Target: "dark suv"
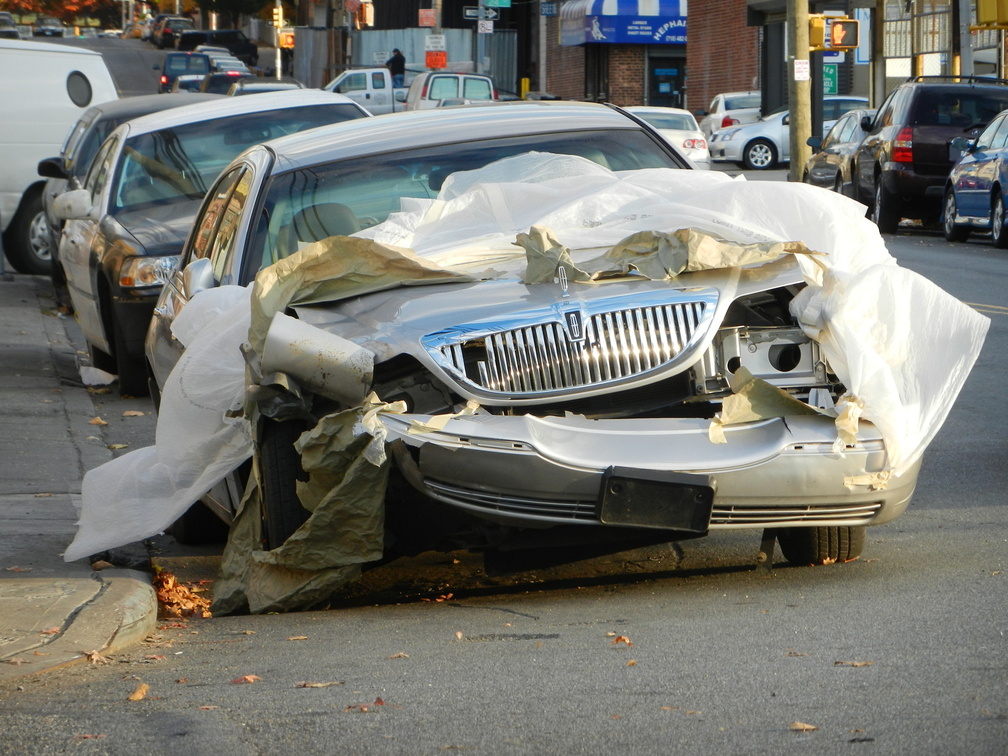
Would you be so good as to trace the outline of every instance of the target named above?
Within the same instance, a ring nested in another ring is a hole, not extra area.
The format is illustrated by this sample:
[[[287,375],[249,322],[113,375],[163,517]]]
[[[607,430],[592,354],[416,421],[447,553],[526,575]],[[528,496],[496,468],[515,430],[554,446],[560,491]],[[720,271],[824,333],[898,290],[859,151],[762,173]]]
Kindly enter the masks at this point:
[[[227,49],[236,57],[248,65],[254,67],[258,60],[258,49],[256,44],[247,38],[242,31],[235,29],[228,30],[200,30],[184,31],[179,35],[176,46],[177,51],[190,51],[201,45],[209,45],[223,47]]]
[[[921,76],[910,80],[898,86],[879,107],[873,119],[866,117],[861,124],[866,134],[853,159],[855,197],[870,206],[873,219],[883,233],[895,233],[901,217],[914,218],[930,223],[939,221],[945,181],[961,152],[950,145],[955,137],[975,137],[1000,110],[1008,109],[1008,81],[975,77],[933,77]]]

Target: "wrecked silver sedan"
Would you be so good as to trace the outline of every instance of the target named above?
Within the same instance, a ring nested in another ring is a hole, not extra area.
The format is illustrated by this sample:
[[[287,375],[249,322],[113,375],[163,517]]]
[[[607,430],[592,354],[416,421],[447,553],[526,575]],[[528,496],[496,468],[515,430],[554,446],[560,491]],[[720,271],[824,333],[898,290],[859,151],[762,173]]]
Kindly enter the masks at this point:
[[[166,284],[147,338],[148,367],[163,396],[157,447],[84,481],[82,527],[67,559],[102,543],[87,519],[89,489],[121,504],[120,522],[131,521],[130,496],[118,482],[168,475],[140,486],[144,527],[166,527],[206,490],[230,482],[232,495],[211,497],[226,510],[247,480],[245,498],[231,531],[217,594],[218,610],[266,610],[308,605],[371,562],[434,548],[468,548],[483,552],[488,568],[541,564],[736,528],[767,530],[793,563],[826,563],[859,557],[867,526],[888,522],[904,511],[912,496],[923,450],[944,418],[981,345],[987,322],[928,282],[898,267],[858,204],[809,186],[735,180],[721,174],[694,171],[648,127],[615,108],[575,103],[522,103],[376,117],[266,143],[237,158],[209,192],[187,242],[182,267]],[[943,313],[925,328],[911,316],[922,306]]]

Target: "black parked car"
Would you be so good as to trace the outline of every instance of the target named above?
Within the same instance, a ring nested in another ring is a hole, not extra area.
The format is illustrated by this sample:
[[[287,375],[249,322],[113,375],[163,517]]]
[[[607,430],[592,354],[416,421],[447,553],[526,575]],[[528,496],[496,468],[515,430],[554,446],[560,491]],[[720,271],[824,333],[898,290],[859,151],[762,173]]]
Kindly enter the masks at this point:
[[[159,49],[174,48],[179,35],[184,31],[193,30],[194,26],[192,20],[186,17],[167,17],[156,29],[154,35],[154,43]]]
[[[862,119],[874,116],[875,110],[858,109],[844,114],[833,126],[824,138],[809,137],[807,143],[814,149],[814,154],[807,162],[803,172],[803,182],[830,189],[846,196],[853,196],[852,158],[865,134],[861,126]]]
[[[873,119],[863,118],[862,127],[867,133],[854,156],[855,197],[870,206],[873,218],[883,233],[894,233],[901,219],[905,217],[931,222],[939,221],[945,184],[953,165],[962,153],[950,145],[956,137],[975,137],[1001,111],[1008,108],[1008,81],[975,77],[923,77],[913,78],[897,87],[882,104]]]
[[[184,31],[179,35],[176,45],[177,51],[191,51],[200,45],[210,45],[224,47],[240,60],[250,66],[256,66],[258,59],[258,47],[241,30],[231,29],[229,30],[196,30]]]

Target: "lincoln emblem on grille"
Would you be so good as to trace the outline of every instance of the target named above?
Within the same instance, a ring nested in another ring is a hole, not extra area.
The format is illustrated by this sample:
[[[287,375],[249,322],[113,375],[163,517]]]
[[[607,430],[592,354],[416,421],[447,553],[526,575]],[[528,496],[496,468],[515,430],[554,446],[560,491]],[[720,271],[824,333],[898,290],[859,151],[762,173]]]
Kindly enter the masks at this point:
[[[575,341],[580,341],[584,339],[584,333],[582,315],[579,310],[572,310],[564,313],[565,322],[568,333],[571,339]]]

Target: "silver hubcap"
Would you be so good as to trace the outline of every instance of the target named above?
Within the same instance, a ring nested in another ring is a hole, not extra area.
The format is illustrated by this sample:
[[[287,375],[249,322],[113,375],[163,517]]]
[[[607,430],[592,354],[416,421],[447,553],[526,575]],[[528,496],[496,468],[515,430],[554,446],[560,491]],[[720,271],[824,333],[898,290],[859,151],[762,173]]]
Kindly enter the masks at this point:
[[[50,241],[47,220],[44,212],[35,216],[29,227],[29,243],[33,254],[40,260],[47,261],[51,259]]]
[[[763,168],[768,166],[771,161],[771,152],[768,146],[763,144],[759,144],[749,148],[749,155],[750,163],[757,168]]]
[[[1001,239],[1004,231],[1005,210],[1002,198],[999,194],[994,201],[992,216],[992,235],[995,240]]]

